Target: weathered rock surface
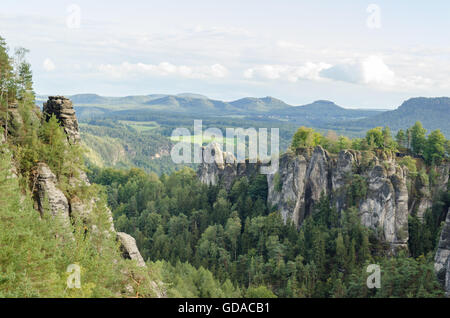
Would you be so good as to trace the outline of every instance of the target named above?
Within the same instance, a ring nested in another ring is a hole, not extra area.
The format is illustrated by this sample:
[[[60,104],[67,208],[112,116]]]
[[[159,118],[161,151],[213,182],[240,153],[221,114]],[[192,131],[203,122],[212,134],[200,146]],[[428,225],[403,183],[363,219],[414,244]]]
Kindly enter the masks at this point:
[[[268,202],[272,205],[276,205],[280,212],[284,221],[292,220],[297,227],[300,218],[303,218],[305,211],[305,201],[304,197],[305,191],[305,180],[307,165],[306,159],[302,156],[295,156],[291,154],[280,158],[279,170],[277,173],[267,175],[268,189]]]
[[[448,210],[446,219],[445,224],[442,230],[435,258],[435,270],[437,274],[438,278],[444,285],[448,296],[450,297],[450,209]]]
[[[201,164],[197,174],[203,184],[211,185],[224,184],[227,189],[231,188],[233,181],[237,178],[254,175],[258,173],[261,165],[260,163],[238,162],[232,153],[222,151],[221,146],[216,143],[211,143],[206,147],[202,147],[202,157],[206,162],[205,164]]]
[[[357,174],[367,182],[367,194],[357,202],[362,223],[366,226],[376,230],[381,229],[386,242],[390,243],[394,251],[399,247],[405,247],[408,239],[408,190],[406,184],[406,172],[397,164],[392,154],[386,154],[380,159],[375,156],[371,157],[368,163],[362,164],[362,155],[359,151],[347,150],[342,151],[336,156],[332,156],[320,146],[313,149],[300,149],[296,154],[288,153],[281,156],[278,170],[275,174],[267,175],[268,189],[268,206],[277,206],[285,222],[291,221],[298,226],[302,224],[304,218],[313,212],[313,208],[323,195],[328,195],[339,212],[348,207],[347,189],[353,175]],[[200,180],[207,184],[217,184],[219,180],[230,186],[236,178],[253,173],[257,173],[256,164],[247,164],[243,170],[238,164],[231,164],[225,165],[214,162],[213,164],[204,163],[200,165],[198,173]],[[224,154],[219,152],[222,159]]]
[[[68,137],[69,142],[73,143],[81,141],[78,125],[78,123],[73,106],[71,101],[63,96],[50,96],[47,102],[44,103],[43,110],[45,116],[45,120],[49,120],[52,115],[56,116]]]
[[[61,190],[57,188],[57,181],[56,177],[45,163],[39,163],[37,168],[36,185],[36,196],[39,210],[42,216],[46,212],[44,208],[48,207],[52,215],[53,216],[59,218],[65,226],[70,226],[70,221],[69,206],[67,198]]]
[[[445,286],[446,296],[449,297],[450,297],[450,256],[448,259],[447,257],[446,274]]]
[[[77,218],[87,223],[91,214],[98,201],[95,197],[85,202],[75,195],[70,198],[66,198],[62,192],[56,186],[56,178],[47,165],[39,163],[37,183],[38,202],[39,208],[42,214],[44,198],[48,198],[52,214],[61,216],[66,223],[70,225],[70,218]],[[80,142],[80,135],[77,118],[71,101],[63,96],[50,96],[48,101],[44,105],[43,111],[45,120],[49,120],[52,115],[55,115],[67,135],[68,140],[71,144]],[[106,206],[106,212],[108,216],[108,222],[110,225],[109,231],[116,235],[121,244],[124,255],[129,258],[137,260],[139,266],[145,266],[145,263],[136,245],[135,239],[129,235],[124,233],[116,233],[114,226],[112,214],[110,209]],[[77,176],[70,178],[69,183],[72,187],[83,186],[91,186],[85,171],[78,171]],[[92,226],[93,230],[97,228],[94,223]]]
[[[406,186],[406,177],[400,167],[397,167],[398,171],[394,174],[390,174],[390,171],[379,165],[377,165],[367,173],[368,192],[366,197],[360,205],[360,212],[362,224],[368,227],[375,229],[382,228],[384,239],[394,247],[406,247],[408,236],[408,192]]]
[[[415,213],[422,220],[424,215],[428,208],[432,208],[432,195],[431,190],[429,185],[424,183],[420,178],[416,178],[414,187],[416,192],[414,198],[413,202],[411,203],[410,210],[411,214]]]
[[[441,191],[446,191],[448,187],[449,180],[450,174],[450,163],[448,162],[447,162],[440,165],[436,168],[436,184],[434,185],[435,191],[433,192],[436,192],[436,190]]]
[[[330,185],[331,170],[329,168],[330,159],[328,154],[322,147],[318,146],[314,150],[312,155],[308,163],[306,174],[305,203],[305,215],[300,215],[299,224],[303,222],[305,216],[311,213],[314,205],[320,200],[321,196],[329,194],[331,190]]]
[[[448,186],[449,178],[450,163],[445,162],[435,167],[432,167],[430,173],[434,174],[433,182],[428,182],[428,180],[423,180],[420,178],[416,178],[414,186],[415,193],[412,197],[413,199],[410,205],[410,214],[415,213],[422,220],[426,211],[432,208],[433,202],[437,200],[442,191],[446,191]]]
[[[117,232],[117,236],[121,244],[122,249],[124,258],[135,260],[139,266],[144,267],[146,266],[145,262],[140,253],[136,245],[136,243],[135,239],[131,236],[127,234],[122,232]]]

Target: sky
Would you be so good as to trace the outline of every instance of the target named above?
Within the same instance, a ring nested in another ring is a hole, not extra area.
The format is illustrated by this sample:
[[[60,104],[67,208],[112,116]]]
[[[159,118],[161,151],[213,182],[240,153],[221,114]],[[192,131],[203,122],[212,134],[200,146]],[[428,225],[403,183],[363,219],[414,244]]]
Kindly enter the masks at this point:
[[[309,1],[293,0],[188,1],[108,0],[37,1],[25,0],[3,0],[0,15],[0,35],[6,39],[11,48],[24,47],[30,50],[28,58],[33,68],[35,93],[44,95],[93,93],[105,96],[193,93],[202,94],[211,98],[229,101],[240,98],[273,96],[293,105],[301,105],[325,99],[347,108],[395,109],[407,98],[420,96],[433,97],[450,95],[450,0],[423,1],[405,0],[388,1],[328,0]]]

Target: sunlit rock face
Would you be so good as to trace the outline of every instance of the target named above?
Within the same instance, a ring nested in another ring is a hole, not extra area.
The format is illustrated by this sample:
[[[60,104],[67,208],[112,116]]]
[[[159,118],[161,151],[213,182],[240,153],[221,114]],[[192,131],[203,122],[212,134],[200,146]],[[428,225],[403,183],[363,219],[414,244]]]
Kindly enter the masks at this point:
[[[136,261],[138,266],[142,267],[146,267],[145,262],[140,253],[137,247],[135,239],[131,236],[127,234],[122,232],[117,232],[117,236],[121,245],[122,250],[124,258],[131,259]]]
[[[373,229],[381,228],[385,241],[390,243],[394,249],[399,247],[406,248],[408,237],[408,193],[406,185],[406,177],[402,168],[397,166],[395,172],[390,171],[379,165],[377,165],[367,173],[368,192],[366,197],[362,202],[360,206],[360,212],[362,224]]]
[[[313,149],[301,149],[295,153],[289,152],[281,156],[278,170],[273,174],[267,174],[268,192],[268,206],[277,208],[285,222],[293,222],[296,226],[300,226],[306,217],[314,212],[314,206],[318,203],[322,196],[328,196],[338,212],[348,208],[348,187],[353,175],[359,175],[367,185],[366,194],[356,202],[362,223],[367,227],[380,231],[386,242],[390,244],[393,251],[403,248],[407,248],[408,232],[408,205],[407,172],[400,167],[391,153],[382,158],[372,157],[363,164],[361,152],[350,150],[343,150],[337,155],[331,155],[319,145]],[[215,185],[221,183],[230,188],[234,180],[242,176],[249,176],[253,173],[258,173],[257,164],[226,163],[221,159],[227,156],[219,149],[213,148],[217,161],[210,163],[202,163],[199,168],[198,175],[202,183]]]
[[[63,128],[68,137],[69,142],[74,143],[79,142],[81,139],[79,131],[78,123],[74,108],[72,103],[70,99],[68,99],[63,96],[50,96],[47,102],[43,106],[43,112],[47,121],[53,114],[59,120],[60,124]]]
[[[46,211],[47,207],[52,216],[61,220],[65,226],[70,226],[70,221],[69,204],[67,199],[63,192],[57,187],[57,181],[56,177],[50,169],[45,163],[39,163],[37,168],[36,189],[36,197],[39,210],[42,216]]]
[[[280,158],[279,170],[274,174],[267,175],[268,189],[268,199],[269,205],[278,207],[284,221],[292,220],[297,226],[301,215],[303,216],[305,212],[305,202],[304,198],[307,162],[304,156],[289,156],[287,155]]]
[[[234,181],[238,178],[245,176],[249,177],[258,173],[261,166],[261,162],[251,163],[247,161],[242,162],[238,162],[234,155],[232,153],[223,151],[222,146],[217,143],[210,143],[209,145],[201,149],[202,162],[199,167],[197,174],[201,182],[208,185],[215,185],[222,184],[228,189],[230,189]]]

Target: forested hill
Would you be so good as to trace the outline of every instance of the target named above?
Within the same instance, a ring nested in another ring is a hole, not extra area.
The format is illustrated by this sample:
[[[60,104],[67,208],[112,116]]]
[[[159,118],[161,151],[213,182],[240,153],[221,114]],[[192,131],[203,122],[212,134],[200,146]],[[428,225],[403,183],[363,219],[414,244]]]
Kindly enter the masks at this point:
[[[249,97],[244,98],[233,101],[223,101],[211,99],[205,96],[194,94],[186,94],[170,95],[154,94],[137,96],[115,97],[105,97],[95,94],[78,94],[69,97],[77,107],[100,107],[113,110],[136,109],[143,109],[157,111],[169,111],[179,113],[187,113],[217,115],[244,115],[249,114],[272,115],[297,116],[297,114],[317,117],[318,112],[322,115],[329,117],[336,115],[347,118],[358,119],[364,117],[372,116],[379,113],[379,110],[357,110],[345,108],[328,101],[321,100],[307,105],[297,106],[290,105],[279,99],[269,96],[261,98]],[[48,96],[42,95],[38,95],[36,101],[44,101]]]
[[[162,112],[203,118],[205,116],[223,116],[233,118],[241,117],[255,118],[255,114],[260,120],[280,122],[288,122],[326,130],[331,129],[343,132],[347,131],[349,135],[357,135],[368,129],[378,126],[389,126],[394,132],[412,125],[419,120],[427,130],[440,129],[448,137],[450,133],[450,98],[446,97],[429,98],[419,97],[409,99],[396,109],[391,111],[387,111],[363,109],[351,109],[342,107],[331,101],[319,100],[309,104],[300,106],[293,106],[273,97],[255,98],[249,97],[229,102],[211,99],[205,96],[194,94],[186,94],[170,95],[156,94],[137,96],[115,97],[105,97],[94,94],[79,94],[70,97],[82,118],[109,117],[123,117],[127,115],[131,115],[135,112],[152,114]],[[38,103],[45,100],[47,96],[37,96]]]
[[[421,121],[424,127],[428,130],[440,129],[448,138],[450,135],[450,98],[446,97],[432,98],[417,97],[419,98],[412,98],[406,101],[399,107],[396,110],[384,112],[372,117],[354,121],[350,121],[346,123],[348,126],[353,127],[366,128],[378,126],[388,126],[395,131],[412,125],[417,121]]]

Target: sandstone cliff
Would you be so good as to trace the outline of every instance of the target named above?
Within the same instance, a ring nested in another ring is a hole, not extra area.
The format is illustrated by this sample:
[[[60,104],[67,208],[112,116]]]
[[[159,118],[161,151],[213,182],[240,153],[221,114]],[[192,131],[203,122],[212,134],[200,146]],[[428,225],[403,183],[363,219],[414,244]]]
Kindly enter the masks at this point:
[[[429,173],[434,175],[434,181],[430,183],[419,178],[411,178],[407,169],[399,164],[394,153],[386,152],[373,153],[350,150],[344,150],[336,155],[330,154],[320,146],[313,149],[298,149],[297,153],[289,152],[280,157],[279,166],[277,173],[267,175],[268,191],[267,197],[268,205],[276,208],[285,222],[292,222],[299,227],[306,217],[313,212],[313,208],[323,194],[328,196],[339,212],[351,206],[357,206],[362,224],[375,230],[391,248],[394,253],[400,249],[406,249],[408,240],[408,216],[413,213],[422,219],[427,209],[431,209],[433,201],[443,192],[448,190],[450,163],[445,163],[430,169]],[[237,163],[232,154],[223,152],[218,144],[212,144],[202,150],[212,154],[214,160],[200,165],[198,171],[199,178],[203,183],[211,185],[221,184],[230,189],[234,181],[242,176],[250,177],[259,172],[260,163]],[[445,286],[448,297],[450,295],[450,214],[449,212],[440,238],[435,259],[435,268],[440,280]]]
[[[406,247],[408,238],[408,192],[406,184],[408,174],[397,164],[393,154],[383,154],[383,158],[372,156],[366,159],[367,155],[357,151],[345,150],[336,155],[329,154],[326,150],[319,146],[315,148],[299,150],[297,154],[289,153],[281,156],[278,170],[275,174],[267,175],[268,189],[268,205],[277,207],[285,222],[291,221],[299,227],[305,218],[313,212],[313,207],[320,199],[322,195],[328,195],[334,203],[338,211],[349,207],[349,189],[352,185],[354,176],[359,176],[365,191],[362,196],[355,198],[356,202],[350,202],[358,207],[362,223],[366,226],[380,231],[386,242],[390,244],[393,250]],[[223,159],[232,155],[221,152],[217,145],[213,145],[215,156],[214,162],[201,164],[198,173],[200,180],[207,184],[214,184],[223,183],[228,188],[236,178],[243,176],[250,176],[259,171],[260,164],[238,163],[224,163]]]
[[[37,200],[39,211],[44,212],[44,206],[48,204],[52,215],[60,218],[66,226],[70,226],[71,221],[74,222],[77,218],[82,220],[85,224],[89,224],[92,230],[96,229],[95,222],[90,221],[90,214],[98,203],[96,198],[82,199],[75,195],[68,197],[58,188],[56,177],[45,163],[39,163],[37,171],[37,183],[35,196]],[[45,120],[49,120],[52,115],[55,115],[67,135],[68,143],[76,143],[81,141],[77,118],[71,101],[63,96],[50,96],[48,101],[44,105],[43,110]],[[110,232],[117,237],[123,251],[123,256],[136,261],[139,266],[146,267],[145,263],[136,245],[136,241],[130,235],[123,233],[116,233],[111,212],[108,207],[101,207],[104,208],[108,217]],[[84,171],[78,171],[78,176],[70,178],[69,182],[72,186],[79,185],[88,187],[91,186],[87,177]]]
[[[47,102],[44,103],[43,108],[44,118],[48,121],[53,114],[59,121],[64,130],[67,135],[68,139],[71,143],[80,142],[80,134],[78,125],[78,121],[76,117],[74,108],[71,101],[63,96],[50,96]]]
[[[209,185],[216,185],[220,183],[224,185],[228,190],[236,178],[253,175],[259,172],[260,163],[250,163],[246,162],[238,163],[233,154],[222,151],[221,147],[216,143],[212,143],[205,147],[202,148],[202,158],[206,158],[209,163],[201,164],[197,173],[202,183]]]
[[[445,287],[446,292],[448,297],[450,297],[450,210],[449,208],[444,226],[442,230],[435,258],[435,269],[437,273],[439,279]]]

